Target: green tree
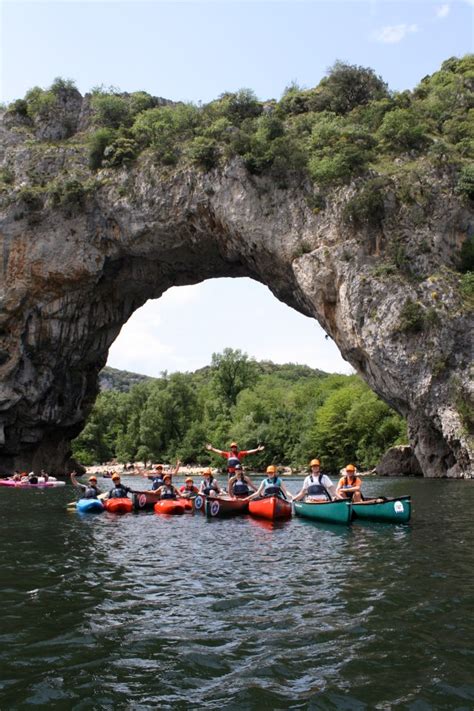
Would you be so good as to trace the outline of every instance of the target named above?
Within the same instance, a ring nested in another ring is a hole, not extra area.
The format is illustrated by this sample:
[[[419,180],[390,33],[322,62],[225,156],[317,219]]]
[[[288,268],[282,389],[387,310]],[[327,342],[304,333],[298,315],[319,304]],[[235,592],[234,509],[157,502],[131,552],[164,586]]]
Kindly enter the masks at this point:
[[[247,354],[243,353],[238,349],[227,348],[220,354],[213,353],[212,358],[212,367],[214,371],[214,382],[217,393],[221,396],[224,402],[230,407],[236,404],[237,397],[241,390],[250,386],[255,383],[258,377],[256,366],[254,361],[250,359]]]

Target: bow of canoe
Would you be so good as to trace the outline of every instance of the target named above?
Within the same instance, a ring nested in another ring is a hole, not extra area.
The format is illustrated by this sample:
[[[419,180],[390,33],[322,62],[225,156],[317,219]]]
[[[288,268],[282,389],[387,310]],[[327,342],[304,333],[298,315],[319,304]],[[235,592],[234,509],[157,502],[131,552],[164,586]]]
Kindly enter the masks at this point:
[[[349,524],[351,520],[351,507],[350,502],[341,500],[342,501],[332,501],[308,502],[298,501],[294,503],[295,514],[299,516],[323,522],[342,524]]]
[[[258,499],[254,499],[249,502],[249,512],[251,515],[271,520],[284,519],[291,518],[292,512],[292,507],[290,502],[277,496],[271,496]]]

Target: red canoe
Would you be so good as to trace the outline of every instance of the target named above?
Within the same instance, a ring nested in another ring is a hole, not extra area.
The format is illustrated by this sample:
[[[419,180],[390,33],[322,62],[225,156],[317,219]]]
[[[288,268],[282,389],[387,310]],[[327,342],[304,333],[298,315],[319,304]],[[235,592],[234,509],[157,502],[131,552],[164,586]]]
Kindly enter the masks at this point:
[[[103,502],[106,510],[113,513],[127,513],[133,511],[133,504],[131,500],[127,498],[110,498]]]
[[[271,496],[249,501],[249,513],[252,515],[270,520],[285,519],[290,518],[292,514],[292,507],[290,502],[276,496]]]
[[[171,515],[184,514],[185,508],[181,500],[164,499],[157,502],[154,507],[154,511],[159,514],[167,514]]]

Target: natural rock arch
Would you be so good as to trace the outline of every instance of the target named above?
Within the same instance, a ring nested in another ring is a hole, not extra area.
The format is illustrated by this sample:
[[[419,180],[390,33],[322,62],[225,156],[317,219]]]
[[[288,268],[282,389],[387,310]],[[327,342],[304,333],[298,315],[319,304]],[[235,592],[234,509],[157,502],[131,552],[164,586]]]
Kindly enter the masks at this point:
[[[471,472],[472,447],[459,413],[459,400],[467,397],[472,346],[469,313],[464,309],[455,273],[446,269],[472,223],[472,215],[455,196],[449,176],[433,178],[431,209],[415,224],[412,214],[401,212],[389,190],[386,195],[385,218],[380,226],[348,223],[346,207],[364,181],[326,194],[325,210],[311,209],[315,188],[305,179],[292,175],[280,186],[269,176],[251,176],[238,157],[208,172],[187,168],[165,172],[145,154],[130,168],[101,171],[93,186],[68,205],[42,199],[24,189],[32,168],[50,179],[78,167],[86,172],[84,152],[61,142],[36,153],[19,131],[4,121],[1,131],[4,163],[14,164],[17,179],[25,176],[2,203],[3,276],[0,321],[0,466],[3,471],[44,467],[63,473],[69,464],[70,440],[79,433],[96,396],[98,372],[105,364],[109,347],[130,315],[149,298],[158,298],[169,286],[191,284],[213,277],[250,277],[268,286],[278,299],[308,316],[316,318],[338,346],[342,354],[382,398],[408,418],[410,438],[425,475],[433,476]],[[386,267],[387,246],[393,236],[404,240],[405,259],[422,262],[427,278],[412,280]],[[406,303],[415,303],[420,322],[402,327]],[[428,254],[419,246],[429,241]]]

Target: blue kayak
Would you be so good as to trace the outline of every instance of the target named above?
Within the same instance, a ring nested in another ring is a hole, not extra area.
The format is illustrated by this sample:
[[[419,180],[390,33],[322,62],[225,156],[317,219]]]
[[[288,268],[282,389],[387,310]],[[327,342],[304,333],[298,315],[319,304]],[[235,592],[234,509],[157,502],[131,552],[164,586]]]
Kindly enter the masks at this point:
[[[81,513],[100,512],[104,511],[104,507],[101,500],[97,499],[79,499],[76,504],[76,510]]]

